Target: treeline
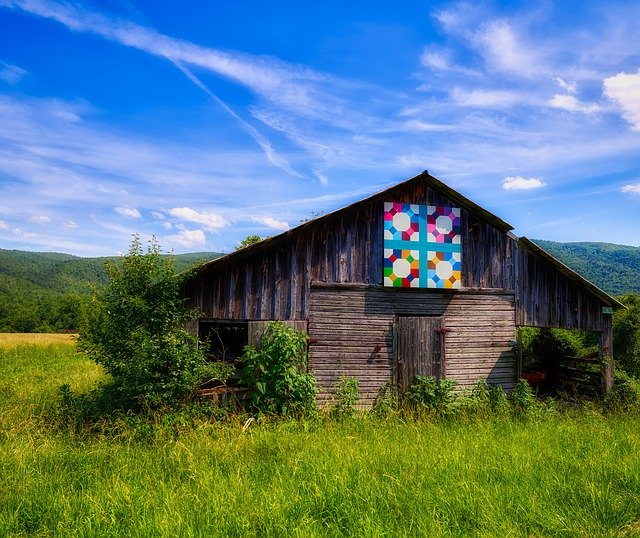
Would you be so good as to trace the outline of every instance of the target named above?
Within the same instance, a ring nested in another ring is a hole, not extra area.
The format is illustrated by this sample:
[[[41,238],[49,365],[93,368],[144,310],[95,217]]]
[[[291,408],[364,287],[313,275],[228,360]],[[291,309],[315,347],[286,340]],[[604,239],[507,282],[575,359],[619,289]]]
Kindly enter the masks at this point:
[[[42,253],[0,249],[0,332],[59,332],[74,331],[78,329],[83,315],[83,305],[88,301],[92,287],[107,283],[106,262],[118,258],[84,258],[58,253]],[[221,256],[217,253],[198,252],[174,256],[174,264],[178,272],[200,263]]]
[[[637,276],[640,271],[640,247],[595,242],[567,243],[539,240],[535,239],[537,244],[573,270],[611,295],[620,295],[628,293],[640,293],[640,280]]]

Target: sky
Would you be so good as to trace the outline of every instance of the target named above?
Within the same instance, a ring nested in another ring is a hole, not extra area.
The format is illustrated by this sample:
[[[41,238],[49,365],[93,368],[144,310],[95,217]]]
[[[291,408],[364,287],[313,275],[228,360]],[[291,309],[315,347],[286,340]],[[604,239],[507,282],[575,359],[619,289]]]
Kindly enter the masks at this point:
[[[419,2],[407,1],[245,2],[101,0],[74,2],[39,0],[0,0],[0,248],[65,252],[86,257],[126,253],[134,233],[146,241],[154,235],[164,250],[178,253],[200,251],[231,252],[246,235],[272,236],[319,214],[328,213],[413,176],[425,170],[512,225],[516,235],[558,241],[600,241],[640,246],[640,1]]]

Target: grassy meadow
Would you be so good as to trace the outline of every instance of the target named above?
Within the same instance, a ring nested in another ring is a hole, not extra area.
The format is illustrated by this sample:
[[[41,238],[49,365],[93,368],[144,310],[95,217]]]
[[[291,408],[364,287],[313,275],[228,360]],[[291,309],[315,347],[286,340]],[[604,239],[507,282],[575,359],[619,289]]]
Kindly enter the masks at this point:
[[[157,415],[146,421],[134,416],[115,417],[100,427],[65,424],[56,413],[57,388],[67,382],[75,392],[86,390],[102,376],[100,369],[76,351],[72,342],[0,344],[0,536],[572,536],[640,536],[640,432],[637,416],[605,416],[593,409],[561,413],[547,408],[523,420],[508,418],[444,422],[396,418],[380,419],[364,414],[349,420],[257,421],[245,426],[246,417],[233,417],[218,421],[188,413]]]

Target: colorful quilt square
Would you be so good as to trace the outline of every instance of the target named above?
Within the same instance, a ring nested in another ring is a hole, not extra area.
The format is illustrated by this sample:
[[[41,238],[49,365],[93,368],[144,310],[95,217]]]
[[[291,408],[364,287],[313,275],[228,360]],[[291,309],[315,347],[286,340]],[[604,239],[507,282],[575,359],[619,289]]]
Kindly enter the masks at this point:
[[[385,249],[384,264],[384,285],[390,287],[419,287],[419,251],[415,250],[389,249]]]
[[[450,252],[428,251],[428,287],[433,288],[456,289],[461,288],[461,256],[459,252]]]
[[[460,209],[440,206],[427,206],[427,242],[459,244],[461,232],[460,215]]]
[[[388,202],[384,202],[384,247],[383,280],[384,286],[395,287],[455,289],[462,287],[461,218],[461,208]]]
[[[420,227],[419,221],[420,217],[420,206],[415,204],[390,203],[384,202],[384,240],[420,241],[419,231]]]

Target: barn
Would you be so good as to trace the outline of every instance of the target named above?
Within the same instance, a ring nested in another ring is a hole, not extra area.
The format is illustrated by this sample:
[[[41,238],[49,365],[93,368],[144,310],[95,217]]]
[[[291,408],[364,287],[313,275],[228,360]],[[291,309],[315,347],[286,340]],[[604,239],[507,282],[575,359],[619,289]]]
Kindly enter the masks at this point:
[[[200,338],[209,337],[213,355],[233,361],[247,343],[257,343],[268,321],[281,320],[308,334],[309,368],[320,385],[319,403],[329,400],[336,382],[342,375],[358,378],[363,405],[371,403],[382,386],[391,381],[404,391],[417,374],[455,380],[462,388],[474,385],[480,378],[512,390],[521,374],[517,341],[518,327],[554,327],[598,332],[602,388],[610,388],[613,379],[611,310],[622,306],[618,301],[555,259],[527,238],[512,235],[510,225],[426,172],[353,204],[300,225],[288,231],[204,264],[183,287],[186,304],[203,312],[197,326]]]

